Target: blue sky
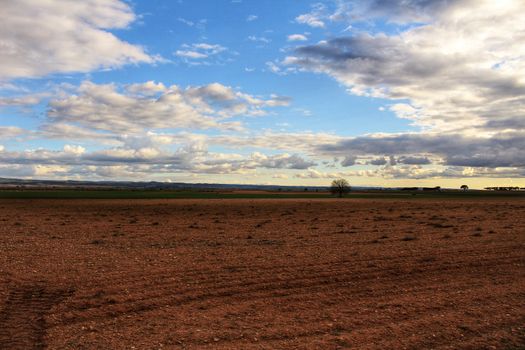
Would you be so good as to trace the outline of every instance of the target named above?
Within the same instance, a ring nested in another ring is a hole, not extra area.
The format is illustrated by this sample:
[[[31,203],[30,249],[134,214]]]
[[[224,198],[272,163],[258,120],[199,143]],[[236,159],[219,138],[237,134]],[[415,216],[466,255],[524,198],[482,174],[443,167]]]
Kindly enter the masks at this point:
[[[46,1],[8,1],[1,19],[7,29],[0,33],[5,48],[0,58],[0,177],[136,180],[245,183],[324,184],[343,176],[355,184],[391,186],[412,184],[458,186],[468,181],[474,188],[497,183],[519,183],[524,176],[524,108],[524,38],[516,34],[524,24],[522,1],[491,2],[449,1],[363,1],[337,0],[315,1],[143,1],[91,0],[77,4],[62,0]]]

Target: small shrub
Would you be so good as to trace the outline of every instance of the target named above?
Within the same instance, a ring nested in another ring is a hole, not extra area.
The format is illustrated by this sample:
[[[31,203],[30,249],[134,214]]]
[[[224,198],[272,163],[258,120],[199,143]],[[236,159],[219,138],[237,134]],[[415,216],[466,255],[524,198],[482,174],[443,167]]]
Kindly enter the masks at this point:
[[[432,256],[426,256],[428,257],[424,257],[420,259],[419,260],[420,263],[431,263],[436,261],[436,258]]]
[[[428,223],[428,225],[433,227],[436,228],[450,228],[454,227],[453,225],[437,223]]]

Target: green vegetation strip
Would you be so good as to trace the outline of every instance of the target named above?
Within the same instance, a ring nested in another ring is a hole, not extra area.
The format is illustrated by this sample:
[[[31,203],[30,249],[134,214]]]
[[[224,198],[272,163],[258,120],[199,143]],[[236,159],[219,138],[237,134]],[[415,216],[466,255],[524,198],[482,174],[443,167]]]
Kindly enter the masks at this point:
[[[24,199],[37,199],[41,198],[46,199],[138,199],[194,199],[248,198],[330,198],[329,194],[297,193],[235,193],[204,191],[151,191],[110,190],[31,190],[15,191],[5,190],[0,192],[0,198]]]
[[[300,193],[272,192],[248,193],[209,191],[172,191],[150,190],[0,190],[0,198],[7,199],[243,199],[302,198],[313,199],[317,198],[322,199],[333,198],[335,197],[327,193]],[[525,192],[498,192],[476,191],[463,192],[457,191],[431,192],[433,193],[417,192],[395,191],[371,191],[367,192],[353,192],[345,196],[345,198],[392,199],[437,199],[442,198],[459,199],[463,198],[467,199],[480,198],[516,198],[525,199]]]

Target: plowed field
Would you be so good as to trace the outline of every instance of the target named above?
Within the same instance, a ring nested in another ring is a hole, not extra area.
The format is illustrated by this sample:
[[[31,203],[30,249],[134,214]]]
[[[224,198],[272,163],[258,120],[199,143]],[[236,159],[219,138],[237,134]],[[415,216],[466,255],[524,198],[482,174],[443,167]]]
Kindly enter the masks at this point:
[[[525,202],[521,200],[403,200],[299,199],[219,200],[0,200],[0,349],[338,349],[523,349],[525,345]]]

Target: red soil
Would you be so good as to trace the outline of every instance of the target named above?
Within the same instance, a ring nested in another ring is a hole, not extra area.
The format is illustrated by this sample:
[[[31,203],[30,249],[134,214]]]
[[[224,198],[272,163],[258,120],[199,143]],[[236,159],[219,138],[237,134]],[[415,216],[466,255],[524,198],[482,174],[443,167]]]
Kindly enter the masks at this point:
[[[457,201],[419,200],[279,200],[0,200],[0,349],[158,349],[163,348],[268,349],[517,349],[525,346],[525,202],[496,200]]]

